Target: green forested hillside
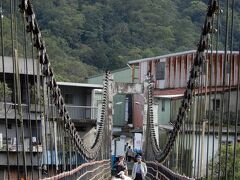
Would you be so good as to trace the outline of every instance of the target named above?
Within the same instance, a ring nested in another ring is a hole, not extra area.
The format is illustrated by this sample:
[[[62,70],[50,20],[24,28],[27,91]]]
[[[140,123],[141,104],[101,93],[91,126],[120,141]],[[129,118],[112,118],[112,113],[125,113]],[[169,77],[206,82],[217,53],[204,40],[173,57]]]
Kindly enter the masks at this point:
[[[86,76],[95,74],[107,69],[113,70],[125,66],[128,60],[131,60],[174,52],[192,49],[196,48],[207,7],[207,0],[42,0],[33,2],[34,7],[40,27],[48,48],[48,52],[55,71],[59,80],[82,82]],[[234,28],[235,39],[239,40],[240,28],[240,2],[235,0],[235,7],[237,11],[235,18],[236,22]],[[234,43],[235,49],[240,44]]]

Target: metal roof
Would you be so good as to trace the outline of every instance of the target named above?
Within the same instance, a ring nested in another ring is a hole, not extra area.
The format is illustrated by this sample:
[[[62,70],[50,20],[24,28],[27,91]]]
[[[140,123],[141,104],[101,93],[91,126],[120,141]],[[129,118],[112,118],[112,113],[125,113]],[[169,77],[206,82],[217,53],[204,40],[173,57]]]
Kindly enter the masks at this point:
[[[166,98],[166,99],[169,98],[169,99],[174,98],[183,97],[184,94],[178,94],[174,95],[157,95],[153,97]]]
[[[191,51],[187,51],[175,53],[168,54],[154,57],[140,59],[138,60],[129,61],[128,64],[132,64],[145,61],[149,61],[157,59],[161,59],[166,58],[173,56],[177,56],[187,54],[194,53],[197,51],[195,50],[189,50]]]
[[[128,64],[133,64],[141,62],[150,61],[158,59],[162,59],[171,57],[175,56],[179,56],[187,54],[195,53],[197,51],[195,50],[188,50],[190,51],[186,51],[174,53],[167,54],[159,56],[152,57],[148,58],[146,58],[135,60],[129,61]],[[236,51],[232,51],[233,54],[237,54],[240,52]],[[222,54],[226,51],[218,51],[218,53]],[[213,51],[213,53],[216,53],[216,51]],[[230,53],[230,51],[227,51],[227,53]]]
[[[128,66],[126,67],[125,67],[113,70],[114,71],[110,71],[111,73],[111,74],[122,71],[129,69],[132,69]],[[100,73],[102,74],[98,74],[87,77],[87,79],[90,79],[95,77],[104,76],[104,73]]]
[[[102,89],[103,87],[103,85],[95,84],[80,83],[68,82],[57,82],[58,85],[63,86],[69,86],[80,87],[93,88]]]
[[[184,93],[186,88],[176,88],[172,89],[154,89],[154,93],[153,91],[154,97],[161,97],[170,98],[172,96],[176,97],[180,97],[183,96]]]

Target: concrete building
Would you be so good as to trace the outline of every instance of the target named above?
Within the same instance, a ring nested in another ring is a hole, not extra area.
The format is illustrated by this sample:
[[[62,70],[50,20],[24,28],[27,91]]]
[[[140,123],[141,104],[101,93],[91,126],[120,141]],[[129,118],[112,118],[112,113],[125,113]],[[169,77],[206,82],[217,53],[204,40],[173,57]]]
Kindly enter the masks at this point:
[[[133,77],[137,76],[140,83],[143,83],[148,72],[152,72],[151,73],[153,77],[154,89],[154,94],[155,104],[158,105],[158,123],[161,125],[169,125],[169,122],[175,120],[178,109],[180,105],[180,100],[184,93],[189,76],[189,73],[195,56],[196,50],[191,50],[182,52],[169,54],[160,56],[130,61],[127,63],[131,66]],[[214,50],[212,57],[209,52],[206,58],[208,60],[212,59],[212,63],[210,66],[210,61],[208,61],[209,73],[211,69],[211,83],[208,79],[207,86],[215,86],[219,87],[218,92],[220,92],[223,85],[224,51],[218,51],[218,55]],[[237,86],[239,63],[239,52],[232,52],[232,58],[229,51],[227,56],[230,62],[227,65],[227,73],[226,84],[230,83],[229,82],[229,73],[231,69],[231,86]],[[204,72],[202,83],[204,86],[206,83],[206,62],[203,68],[203,74]],[[209,89],[206,91],[214,91]],[[212,101],[211,104],[212,104],[216,101]],[[139,69],[136,72],[135,69]],[[218,104],[220,103],[217,99]]]
[[[58,84],[64,97],[64,98],[68,112],[78,131],[81,136],[85,138],[83,139],[88,142],[92,142],[94,139],[95,131],[97,122],[99,119],[101,111],[102,99],[102,85],[96,84],[75,83],[69,82],[58,82]]]
[[[28,98],[28,91],[30,92],[34,84],[36,74],[39,74],[38,78],[42,78],[40,71],[41,70],[37,70],[37,62],[30,59],[17,58],[17,61],[11,57],[0,57],[0,81],[2,84],[2,90],[3,88],[3,78],[4,80],[3,72],[5,72],[6,85],[8,88],[8,92],[6,98],[6,113],[5,110],[5,104],[3,94],[0,94],[0,163],[0,179],[5,179],[7,176],[7,156],[6,154],[8,145],[9,158],[10,172],[10,179],[17,179],[17,167],[19,164],[20,170],[20,177],[22,177],[24,172],[23,165],[23,159],[20,153],[24,152],[23,151],[23,141],[26,155],[26,162],[27,170],[30,170],[32,163],[35,171],[32,173],[36,176],[39,170],[38,165],[38,161],[37,157],[41,157],[42,151],[42,145],[41,141],[37,136],[37,131],[40,138],[41,126],[41,122],[40,113],[38,107],[35,111],[35,106],[33,102],[33,97]],[[14,89],[14,82],[18,83],[18,94]],[[38,156],[31,155],[31,151],[36,155],[38,152]],[[22,122],[24,128],[19,127]],[[24,131],[24,138],[22,138],[22,131]],[[28,64],[28,69],[26,69],[26,64]],[[18,103],[21,98],[21,104]],[[30,146],[32,146],[32,150],[30,150]],[[33,63],[35,68],[33,70]],[[4,69],[3,66],[3,61],[4,63]],[[5,134],[8,133],[8,136]]]
[[[113,142],[112,146],[113,152],[112,150],[113,155],[125,155],[125,150],[126,152],[127,145],[140,150],[141,144],[142,129],[143,121],[143,116],[144,100],[143,96],[135,93],[116,92],[113,98]],[[129,87],[134,83],[138,82],[138,78],[135,73],[135,75],[133,75],[133,70],[129,67],[124,68],[120,69],[110,72],[113,74],[114,82],[122,84],[124,86]],[[102,84],[103,76],[98,74],[97,76],[93,76],[88,78],[88,83]],[[135,72],[137,72],[137,70],[135,67]]]
[[[44,88],[37,88],[36,83],[42,86],[43,83],[40,68],[36,60],[19,58],[16,60],[11,57],[4,57],[4,69],[3,66],[2,60],[0,60],[0,83],[3,84],[4,77],[2,72],[5,72],[5,78],[9,93],[7,94],[6,101],[6,113],[5,110],[5,104],[3,96],[3,91],[0,90],[0,179],[5,179],[7,175],[7,158],[6,154],[8,145],[10,171],[10,179],[17,179],[17,174],[20,173],[20,178],[23,177],[24,171],[23,159],[22,158],[23,148],[22,139],[24,143],[26,156],[26,163],[27,171],[29,171],[28,178],[32,175],[36,178],[38,173],[41,172],[43,165],[53,165],[55,170],[60,168],[61,164],[59,149],[61,141],[57,140],[52,144],[49,140],[46,145],[43,137],[53,138],[58,127],[55,120],[59,117],[55,107],[49,100],[45,93],[45,103],[42,101],[44,100],[43,95],[47,90]],[[85,141],[92,142],[95,135],[96,127],[101,108],[102,94],[102,85],[96,84],[73,83],[67,82],[58,82],[58,84],[64,97],[67,109],[71,118],[74,122],[79,134],[83,137]],[[42,115],[44,111],[44,107],[39,104],[45,104],[46,113],[49,113],[44,119]],[[14,83],[15,82],[19,84],[16,86],[21,87],[17,92]],[[35,98],[39,98],[39,103],[36,104]],[[21,121],[24,124],[22,129],[20,125]],[[34,169],[33,174],[31,171],[32,164]],[[24,129],[24,139],[22,136],[22,132]],[[46,117],[50,119],[46,122]],[[6,129],[8,134],[6,137]],[[34,90],[36,94],[34,97]],[[28,65],[26,69],[26,64]]]
[[[224,75],[224,61],[225,55],[223,51],[218,51],[218,54],[213,50],[213,55],[207,54],[205,59],[207,60],[202,67],[202,72],[201,81],[197,81],[198,86],[204,87],[199,91],[195,88],[195,99],[187,119],[185,119],[185,126],[181,129],[173,150],[169,157],[169,160],[166,162],[170,168],[178,169],[178,158],[188,153],[201,155],[201,159],[196,159],[193,157],[183,160],[192,167],[192,171],[200,167],[206,167],[207,157],[209,161],[217,155],[219,144],[226,143],[227,139],[227,131],[230,135],[227,143],[231,144],[234,140],[234,135],[233,137],[235,123],[240,124],[240,118],[236,119],[237,95],[237,91],[236,86],[238,85],[240,64],[240,56],[239,52],[232,52],[227,52],[226,75],[225,84],[223,83]],[[128,64],[133,71],[133,76],[137,76],[140,83],[144,82],[146,75],[150,72],[153,77],[154,93],[154,102],[157,113],[154,113],[154,117],[157,117],[159,129],[156,133],[159,134],[159,141],[160,147],[162,149],[169,137],[169,133],[173,128],[172,124],[176,119],[186,87],[189,76],[189,73],[195,57],[195,50],[187,51],[142,59],[131,61]],[[218,125],[222,119],[223,127],[223,135],[221,141],[217,134],[218,132]],[[188,137],[189,145],[188,147],[184,145],[181,154],[178,154],[178,149],[182,147],[181,143],[185,141],[184,137]],[[207,142],[214,143],[213,147],[208,149]],[[230,97],[229,94],[229,84],[231,84]],[[212,156],[206,152],[213,152]],[[228,122],[230,128],[226,129]],[[134,71],[135,67],[139,71]],[[196,112],[196,109],[202,107]],[[184,169],[183,173],[187,173]],[[204,173],[205,168],[202,168]],[[192,127],[194,123],[196,126]],[[195,166],[194,163],[199,165]]]

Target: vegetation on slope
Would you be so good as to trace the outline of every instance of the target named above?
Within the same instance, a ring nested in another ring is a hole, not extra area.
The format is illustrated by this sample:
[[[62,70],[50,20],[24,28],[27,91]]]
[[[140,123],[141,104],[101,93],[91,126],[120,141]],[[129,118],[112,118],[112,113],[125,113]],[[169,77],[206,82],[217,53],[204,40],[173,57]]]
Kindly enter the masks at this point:
[[[107,69],[113,70],[125,66],[127,61],[146,57],[155,56],[171,52],[176,52],[186,50],[195,49],[207,9],[207,0],[186,0],[184,1],[178,0],[83,0],[42,0],[33,2],[34,7],[40,27],[47,46],[49,55],[55,71],[58,76],[58,80],[82,82],[89,76],[98,73]],[[240,29],[240,12],[240,2],[235,1],[236,14],[234,32],[235,40],[239,39]],[[236,50],[239,45],[236,42],[234,45]],[[221,27],[225,26],[223,21]],[[224,43],[224,38],[220,40]],[[10,46],[11,42],[7,42]],[[219,33],[224,34],[224,31]]]

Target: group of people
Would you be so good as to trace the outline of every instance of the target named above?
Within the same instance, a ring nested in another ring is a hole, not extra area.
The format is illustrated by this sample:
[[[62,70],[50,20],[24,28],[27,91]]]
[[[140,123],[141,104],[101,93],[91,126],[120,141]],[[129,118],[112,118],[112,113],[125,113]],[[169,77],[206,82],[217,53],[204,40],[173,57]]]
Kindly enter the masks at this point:
[[[124,160],[124,156],[120,156],[118,161],[115,165],[117,173],[116,177],[121,179],[128,180],[145,180],[145,178],[147,173],[147,169],[146,162],[145,164],[142,160],[142,157],[139,155],[138,154],[136,158],[137,162],[135,163],[134,164],[132,170],[132,178],[128,177],[128,170],[126,162]]]

